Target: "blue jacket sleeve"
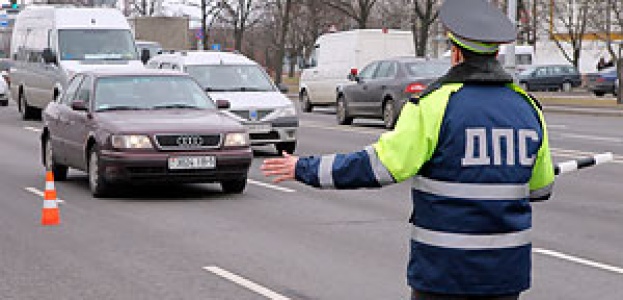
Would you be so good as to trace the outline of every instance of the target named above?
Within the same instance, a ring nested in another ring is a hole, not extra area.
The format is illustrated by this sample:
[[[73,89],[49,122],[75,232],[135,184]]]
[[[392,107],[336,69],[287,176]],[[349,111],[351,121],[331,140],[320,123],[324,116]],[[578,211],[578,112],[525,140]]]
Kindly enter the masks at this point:
[[[311,157],[299,158],[296,167],[295,174],[296,180],[315,187],[324,188],[345,189],[368,188],[376,188],[396,182],[379,159],[374,148],[370,146],[364,149],[364,150],[347,154],[333,154],[320,157]]]

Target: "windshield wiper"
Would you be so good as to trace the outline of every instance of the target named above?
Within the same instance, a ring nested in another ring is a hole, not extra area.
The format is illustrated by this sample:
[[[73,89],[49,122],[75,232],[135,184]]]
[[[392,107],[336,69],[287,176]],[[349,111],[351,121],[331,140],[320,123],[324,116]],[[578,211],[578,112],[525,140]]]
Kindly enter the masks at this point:
[[[195,105],[191,105],[182,103],[174,103],[170,104],[154,106],[152,109],[158,110],[156,109],[174,109],[178,108],[197,109],[201,109],[203,108]]]
[[[214,88],[209,87],[205,88],[205,91],[208,92],[223,92],[230,91],[230,89]]]
[[[96,111],[99,112],[108,111],[127,110],[144,110],[144,108],[132,106],[114,106],[112,107],[100,108]]]

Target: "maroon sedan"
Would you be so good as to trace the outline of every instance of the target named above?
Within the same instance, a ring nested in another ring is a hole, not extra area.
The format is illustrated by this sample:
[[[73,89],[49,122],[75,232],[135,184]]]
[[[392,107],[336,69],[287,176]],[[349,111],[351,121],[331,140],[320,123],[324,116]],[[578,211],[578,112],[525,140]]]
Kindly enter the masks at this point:
[[[95,197],[107,195],[114,184],[122,183],[160,182],[195,183],[219,182],[226,193],[242,193],[246,185],[247,174],[252,160],[252,151],[249,145],[248,134],[243,126],[217,109],[229,107],[228,101],[213,102],[193,79],[186,75],[152,70],[139,70],[130,72],[94,72],[78,73],[69,83],[65,93],[47,106],[43,113],[44,127],[42,135],[42,156],[45,167],[54,172],[56,180],[66,180],[69,167],[88,172],[90,190]]]

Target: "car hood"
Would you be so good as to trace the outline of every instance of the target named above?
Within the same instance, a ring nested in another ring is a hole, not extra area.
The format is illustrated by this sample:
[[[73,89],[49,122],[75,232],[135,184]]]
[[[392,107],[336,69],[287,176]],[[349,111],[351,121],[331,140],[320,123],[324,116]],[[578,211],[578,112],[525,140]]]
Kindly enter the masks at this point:
[[[244,131],[244,127],[236,121],[216,110],[167,109],[169,110],[155,110],[119,111],[98,112],[94,114],[98,123],[105,129],[113,133],[134,133],[138,134],[142,133],[146,134],[167,133],[206,133],[239,132]]]
[[[79,72],[94,70],[125,70],[129,69],[132,70],[136,70],[145,69],[145,66],[141,62],[137,60],[133,60],[127,61],[128,60],[111,61],[99,60],[77,61],[69,61],[65,60],[60,62],[64,69],[68,71],[72,75]]]
[[[227,100],[230,102],[232,110],[237,110],[255,108],[260,108],[273,109],[282,107],[292,105],[292,101],[287,98],[280,92],[274,91],[276,92],[209,92],[210,97],[214,100]]]

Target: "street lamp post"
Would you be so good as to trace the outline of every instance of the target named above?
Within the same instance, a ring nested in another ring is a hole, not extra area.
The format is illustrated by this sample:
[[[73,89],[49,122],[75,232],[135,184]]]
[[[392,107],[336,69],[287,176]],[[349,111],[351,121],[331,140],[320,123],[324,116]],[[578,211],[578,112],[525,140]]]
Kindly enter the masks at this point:
[[[617,100],[617,104],[623,104],[623,54],[623,41],[618,41],[619,51],[618,50],[617,67],[617,77],[618,83]]]
[[[505,58],[505,63],[507,71],[515,78],[516,60],[515,46],[515,42],[507,44],[505,54],[504,52]],[[517,0],[508,0],[508,8],[507,6],[508,13],[508,17],[516,27],[517,21],[516,23],[517,17]]]

